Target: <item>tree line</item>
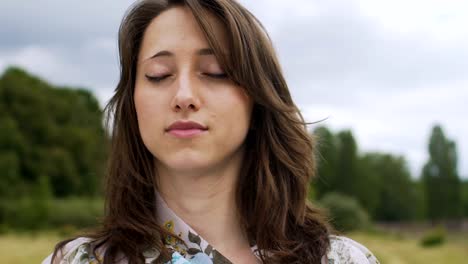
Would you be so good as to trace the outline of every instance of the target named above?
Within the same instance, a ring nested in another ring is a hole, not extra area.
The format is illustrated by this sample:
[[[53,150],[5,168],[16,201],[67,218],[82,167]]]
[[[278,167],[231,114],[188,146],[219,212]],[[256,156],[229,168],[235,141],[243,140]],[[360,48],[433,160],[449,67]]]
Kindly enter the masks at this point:
[[[100,179],[104,172],[108,142],[102,123],[102,112],[96,98],[87,89],[54,86],[39,78],[32,75],[17,67],[9,67],[0,78],[0,174],[0,199],[17,199],[22,196],[31,195],[41,190],[55,197],[78,196],[95,196],[101,193]]]
[[[406,221],[427,219],[432,221],[455,220],[468,216],[468,180],[462,181],[457,169],[457,155],[455,142],[446,137],[440,125],[435,125],[432,129],[427,148],[429,157],[421,170],[421,174],[416,177],[411,177],[406,159],[402,156],[376,152],[360,153],[357,142],[350,130],[345,130],[334,133],[324,126],[317,127],[312,133],[318,142],[318,176],[311,184],[315,199],[319,200],[330,193],[337,193],[356,199],[361,206],[367,211],[373,220],[382,221]]]

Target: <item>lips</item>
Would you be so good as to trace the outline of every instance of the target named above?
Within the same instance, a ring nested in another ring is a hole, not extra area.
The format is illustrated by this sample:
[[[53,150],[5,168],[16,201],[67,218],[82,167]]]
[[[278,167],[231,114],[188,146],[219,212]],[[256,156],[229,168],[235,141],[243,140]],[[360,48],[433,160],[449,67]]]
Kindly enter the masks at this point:
[[[190,121],[177,121],[170,125],[167,130],[169,131],[174,130],[189,130],[194,129],[203,130],[207,130],[207,127],[200,124],[196,122]]]
[[[209,129],[207,127],[196,122],[190,121],[177,121],[172,124],[168,127],[167,132],[172,135],[179,138],[186,138],[195,136],[205,132],[205,131]]]

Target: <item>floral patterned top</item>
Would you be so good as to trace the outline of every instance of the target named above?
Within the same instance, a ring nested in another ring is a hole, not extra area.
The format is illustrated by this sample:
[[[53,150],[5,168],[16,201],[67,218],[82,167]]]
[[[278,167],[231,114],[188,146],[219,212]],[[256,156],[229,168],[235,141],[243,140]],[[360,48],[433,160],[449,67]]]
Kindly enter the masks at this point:
[[[166,264],[233,264],[231,262],[206,241],[202,237],[171,210],[159,194],[157,194],[158,212],[158,220],[165,228],[175,234],[187,244],[185,245],[173,237],[166,237],[165,243],[172,255],[171,259],[164,260]],[[327,259],[329,264],[379,264],[379,262],[373,254],[365,247],[359,243],[347,237],[331,235],[330,240],[331,246],[326,256],[322,257],[322,264],[325,264]],[[92,242],[89,238],[81,237],[68,243],[63,250],[63,254],[60,260],[59,264],[98,264],[98,259],[102,261],[105,249],[98,248],[96,256],[92,253]],[[145,263],[150,264],[156,263],[159,253],[156,249],[144,251]],[[258,250],[255,245],[251,245],[251,250],[260,260]],[[126,264],[128,263],[123,256],[116,262],[119,264]],[[51,253],[41,264],[47,264],[51,263]]]

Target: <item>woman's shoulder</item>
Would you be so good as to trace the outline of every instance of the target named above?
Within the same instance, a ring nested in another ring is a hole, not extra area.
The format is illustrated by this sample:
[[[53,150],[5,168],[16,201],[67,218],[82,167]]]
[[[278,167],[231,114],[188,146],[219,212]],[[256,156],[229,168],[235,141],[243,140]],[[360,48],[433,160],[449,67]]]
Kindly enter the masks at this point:
[[[378,264],[380,263],[377,259],[372,252],[363,245],[347,237],[343,236],[331,235],[330,238],[330,248],[327,254],[328,263],[331,264]]]
[[[91,249],[90,251],[91,239],[84,237],[80,237],[66,243],[62,248],[58,250],[57,255],[53,264],[72,263],[89,263],[85,261],[90,259]],[[53,253],[51,253],[47,258],[43,260],[42,264],[51,264]]]
[[[96,243],[93,239],[85,237],[79,237],[66,243],[58,252],[54,262],[51,262],[53,253],[48,256],[43,260],[42,264],[95,264],[99,263],[98,260],[102,263],[105,252],[105,246],[99,248],[95,251],[93,245]],[[124,257],[118,257],[119,261],[115,263],[122,264],[127,263]]]
[[[94,246],[96,243],[96,241],[90,238],[84,237],[79,237],[68,242],[58,253],[54,263],[51,262],[53,253],[43,260],[42,264],[97,264],[103,262],[106,249],[105,245],[98,248],[94,251]],[[145,257],[146,263],[151,263],[159,256],[159,252],[155,250],[148,250],[142,253]],[[126,258],[122,255],[118,254],[116,264],[127,264],[128,262]]]

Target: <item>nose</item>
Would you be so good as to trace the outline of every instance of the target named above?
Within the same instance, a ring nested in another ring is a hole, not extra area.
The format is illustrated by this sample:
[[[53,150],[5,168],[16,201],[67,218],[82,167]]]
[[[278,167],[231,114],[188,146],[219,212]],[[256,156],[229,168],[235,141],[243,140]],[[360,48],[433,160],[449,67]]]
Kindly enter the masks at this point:
[[[174,96],[171,104],[171,108],[176,112],[183,111],[181,112],[188,111],[198,111],[200,107],[201,103],[198,94],[198,87],[199,85],[196,78],[190,76],[190,74],[184,74],[179,77],[176,83],[177,87],[177,90]]]

